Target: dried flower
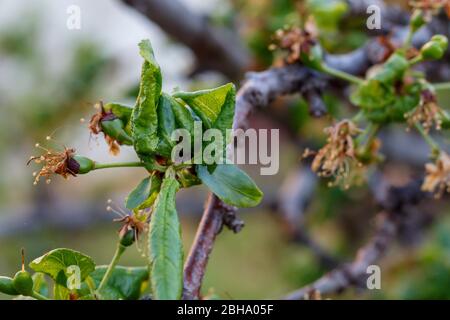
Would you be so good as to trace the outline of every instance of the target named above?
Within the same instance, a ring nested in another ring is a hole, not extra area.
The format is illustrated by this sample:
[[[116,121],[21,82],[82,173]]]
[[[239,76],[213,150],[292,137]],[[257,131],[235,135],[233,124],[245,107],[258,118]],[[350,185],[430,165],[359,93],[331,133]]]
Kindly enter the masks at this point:
[[[34,185],[36,185],[39,181],[40,177],[45,177],[48,184],[51,181],[49,177],[54,174],[62,175],[66,180],[69,175],[76,176],[80,169],[80,164],[73,158],[75,154],[75,149],[69,148],[65,148],[63,152],[58,152],[41,147],[38,143],[36,146],[46,151],[47,152],[40,156],[32,156],[29,160],[27,164],[31,163],[32,161],[38,164],[44,164],[40,171],[33,173],[35,177]]]
[[[328,177],[334,176],[336,180],[334,184],[338,184],[345,181],[345,187],[349,187],[348,178],[352,176],[350,173],[353,169],[362,168],[363,166],[356,158],[353,137],[362,131],[350,120],[344,120],[324,130],[328,134],[327,144],[317,152],[311,166],[312,170],[318,173],[319,176]],[[309,156],[311,153],[308,149],[303,156]]]
[[[437,103],[437,99],[435,94],[431,90],[426,89],[421,92],[421,97],[419,105],[413,110],[404,115],[407,120],[409,125],[412,126],[416,123],[421,123],[427,133],[434,125],[436,130],[440,130],[442,123],[442,110]]]
[[[287,56],[285,59],[286,63],[294,63],[300,61],[302,52],[303,53],[309,54],[312,47],[316,44],[317,32],[315,28],[312,23],[302,29],[297,27],[293,27],[288,29],[281,29],[276,32],[275,37],[275,42],[277,43],[270,47],[273,48],[279,48],[287,51]]]
[[[117,219],[114,219],[115,222],[119,222],[123,223],[122,227],[119,230],[119,238],[123,238],[126,234],[130,230],[134,232],[134,240],[137,241],[139,240],[139,236],[144,232],[147,227],[146,218],[148,216],[144,215],[142,216],[138,214],[133,214],[129,215],[126,215],[121,218]]]
[[[422,190],[426,192],[430,192],[434,193],[437,198],[442,196],[445,191],[450,191],[450,159],[449,155],[445,151],[441,151],[438,157],[434,163],[428,163],[425,165],[426,173],[425,179],[422,185]]]

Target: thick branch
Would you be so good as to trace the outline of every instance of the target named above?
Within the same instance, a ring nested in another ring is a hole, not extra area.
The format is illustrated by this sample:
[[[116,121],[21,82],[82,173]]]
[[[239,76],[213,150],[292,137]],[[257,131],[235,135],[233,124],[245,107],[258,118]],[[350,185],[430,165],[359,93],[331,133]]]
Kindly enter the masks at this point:
[[[214,195],[210,194],[192,246],[184,267],[184,286],[183,299],[189,300],[198,298],[200,294],[200,290],[206,267],[217,234],[221,231],[223,223],[223,217],[235,213],[235,208],[226,205]]]

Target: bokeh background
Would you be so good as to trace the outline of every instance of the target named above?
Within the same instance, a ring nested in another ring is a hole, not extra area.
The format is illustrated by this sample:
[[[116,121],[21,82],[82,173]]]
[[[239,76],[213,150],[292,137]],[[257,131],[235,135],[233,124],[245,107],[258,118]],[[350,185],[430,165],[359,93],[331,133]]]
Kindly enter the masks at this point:
[[[227,77],[215,71],[195,73],[195,58],[190,49],[171,38],[161,29],[135,10],[117,0],[44,0],[34,1],[0,0],[0,274],[12,276],[20,268],[20,248],[25,247],[28,261],[53,248],[68,247],[90,255],[99,264],[108,264],[116,244],[118,226],[111,221],[115,216],[105,210],[108,198],[123,209],[123,200],[146,173],[140,168],[102,170],[66,181],[56,176],[48,186],[44,182],[34,187],[32,173],[37,168],[25,165],[30,155],[38,154],[35,143],[46,144],[45,137],[51,134],[58,142],[51,147],[72,146],[80,153],[103,162],[135,159],[133,152],[124,147],[119,157],[109,155],[104,140],[91,139],[85,124],[80,123],[80,118],[90,119],[95,101],[118,101],[132,105],[136,96],[141,64],[136,44],[145,37],[151,40],[164,77],[164,90],[170,92],[176,88],[189,90],[216,86],[227,81]],[[226,229],[219,235],[208,267],[203,289],[203,293],[213,292],[225,299],[253,298],[277,298],[316,279],[329,269],[307,245],[293,241],[287,236],[277,213],[277,200],[286,177],[292,176],[301,165],[298,138],[306,136],[312,140],[323,141],[322,129],[330,120],[313,120],[309,117],[306,104],[298,95],[272,104],[270,115],[263,112],[255,114],[250,121],[255,128],[281,128],[281,164],[279,173],[274,176],[259,176],[258,166],[247,166],[248,171],[266,193],[263,204],[253,210],[238,210],[247,226],[237,235]],[[449,210],[442,206],[439,220],[411,241],[394,246],[382,262],[382,289],[371,291],[348,290],[345,294],[331,298],[379,299],[450,298],[450,219],[445,213]],[[298,11],[300,1],[282,0],[182,0],[188,9],[208,18],[211,24],[234,32],[249,53],[253,70],[263,70],[273,63],[273,53],[268,49],[273,32],[287,24],[297,24],[300,18]],[[318,193],[309,207],[305,222],[312,238],[331,256],[341,261],[351,261],[357,249],[368,239],[374,226],[375,207],[367,205],[369,197],[366,188],[354,188],[347,192],[318,184]],[[185,250],[189,250],[207,193],[201,186],[180,192],[178,199],[178,210],[182,220]],[[329,51],[342,52],[358,47],[366,40],[366,31],[348,27],[362,21],[346,21],[346,28],[352,31],[340,32],[330,26],[325,40]],[[67,9],[71,4],[81,7],[81,30],[70,30],[66,27]],[[145,265],[141,243],[141,250],[128,250],[120,264],[126,265]],[[412,173],[399,163],[387,168],[401,180]],[[330,111],[339,109],[339,101],[331,95],[326,95],[325,100]]]

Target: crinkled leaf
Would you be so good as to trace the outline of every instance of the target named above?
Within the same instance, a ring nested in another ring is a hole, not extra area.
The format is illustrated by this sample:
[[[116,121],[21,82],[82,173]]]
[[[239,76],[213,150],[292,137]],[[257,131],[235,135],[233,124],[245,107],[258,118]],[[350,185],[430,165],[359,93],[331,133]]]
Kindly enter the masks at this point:
[[[139,298],[141,293],[141,289],[146,281],[148,281],[149,275],[147,267],[130,267],[116,266],[113,271],[105,287],[100,293],[102,299],[111,300],[135,300]],[[98,287],[106,271],[108,266],[97,266],[94,272],[92,272],[90,276],[94,282],[96,287]]]
[[[152,291],[155,298],[163,300],[180,298],[182,291],[183,253],[181,238],[181,230],[176,209],[175,200],[176,193],[179,187],[179,183],[174,178],[166,177],[163,181],[161,190],[156,201],[150,224],[149,233],[149,238],[151,274],[151,279]]]
[[[32,261],[28,266],[36,272],[41,272],[48,275],[59,284],[65,287],[67,284],[67,279],[72,273],[67,268],[71,266],[78,266],[80,269],[80,281],[83,281],[95,268],[95,264],[91,257],[70,249],[61,248],[59,249],[55,249]]]
[[[170,96],[167,96],[167,98],[170,102],[177,126],[178,128],[182,128],[187,130],[193,137],[194,133],[194,123],[195,119],[193,113],[192,115],[192,110],[190,110],[187,106],[183,105],[177,101],[177,100]]]
[[[391,104],[395,101],[394,89],[390,86],[386,86],[378,80],[374,79],[369,79],[371,80],[366,81],[358,87],[351,97],[352,103],[359,106],[364,109],[382,109]]]
[[[151,45],[149,40],[144,40],[139,43],[141,57],[145,60],[142,67],[140,88],[138,97],[132,115],[131,126],[135,149],[138,154],[150,154],[155,152],[158,144],[158,126],[157,105],[161,94],[162,80],[160,68],[155,59]]]
[[[158,133],[159,141],[157,151],[158,154],[167,157],[171,157],[172,147],[176,144],[171,140],[171,136],[176,127],[176,123],[174,114],[172,109],[170,97],[169,95],[163,93],[160,98],[158,105]]]
[[[174,97],[180,98],[188,104],[201,119],[206,128],[216,128],[224,132],[232,127],[235,104],[235,86],[231,83],[226,84],[217,88],[192,92],[178,92],[174,94]]]
[[[196,166],[197,175],[207,187],[223,201],[228,204],[239,207],[252,207],[258,205],[263,197],[263,193],[246,173],[234,165],[228,164],[224,164],[220,165],[217,165],[213,173],[209,171],[207,166],[201,165]]]

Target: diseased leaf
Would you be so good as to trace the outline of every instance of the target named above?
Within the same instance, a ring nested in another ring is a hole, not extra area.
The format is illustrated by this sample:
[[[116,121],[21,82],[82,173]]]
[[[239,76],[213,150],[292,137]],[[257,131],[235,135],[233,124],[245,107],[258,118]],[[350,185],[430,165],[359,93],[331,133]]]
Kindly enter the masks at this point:
[[[180,98],[189,105],[200,118],[207,129],[208,128],[216,128],[224,132],[232,127],[235,103],[235,86],[231,83],[212,89],[202,90],[194,92],[178,92],[174,94],[174,97]]]
[[[139,184],[129,195],[126,200],[125,205],[127,209],[132,210],[137,208],[142,210],[151,206],[155,200],[160,188],[161,184],[161,177],[157,174],[153,173],[153,174],[146,178],[142,180]]]
[[[182,290],[183,252],[181,238],[181,230],[176,209],[175,200],[176,193],[179,188],[179,183],[173,177],[166,177],[163,181],[161,190],[156,201],[150,224],[149,233],[149,239],[151,274],[151,281],[152,291],[155,299],[166,300],[180,299]]]
[[[163,93],[160,98],[158,105],[158,133],[159,141],[157,149],[157,153],[162,156],[169,157],[171,156],[172,148],[175,144],[171,139],[172,132],[177,128],[174,114],[172,109],[170,97],[169,95]]]
[[[196,166],[197,175],[202,181],[215,194],[223,201],[228,204],[239,207],[252,207],[259,204],[263,196],[262,192],[248,175],[244,171],[240,170],[237,166],[229,164],[216,165],[214,172],[210,173],[207,166],[201,165]]]
[[[194,134],[194,123],[195,119],[193,114],[191,110],[187,107],[178,102],[177,100],[170,96],[167,96],[168,99],[171,103],[172,110],[175,118],[176,123],[178,128],[182,128],[187,130],[191,135],[192,137]]]
[[[54,281],[62,286],[66,287],[67,283],[67,279],[72,273],[67,268],[71,266],[78,266],[80,269],[80,281],[83,281],[95,268],[95,264],[92,258],[81,253],[70,249],[61,248],[59,249],[55,249],[32,261],[28,266],[36,272],[41,272],[50,276]]]
[[[103,290],[100,293],[102,299],[111,300],[135,300],[139,299],[141,293],[141,289],[144,283],[148,281],[149,275],[148,269],[145,267],[130,267],[116,266],[113,270],[112,274]],[[94,272],[90,275],[96,287],[98,287],[106,271],[108,266],[97,266]]]
[[[139,43],[141,57],[145,60],[142,67],[140,88],[138,97],[134,108],[132,114],[131,122],[132,124],[131,128],[135,149],[138,154],[151,154],[155,152],[158,144],[158,126],[157,105],[161,94],[162,80],[160,68],[155,59],[151,45],[149,40],[144,40]]]

